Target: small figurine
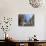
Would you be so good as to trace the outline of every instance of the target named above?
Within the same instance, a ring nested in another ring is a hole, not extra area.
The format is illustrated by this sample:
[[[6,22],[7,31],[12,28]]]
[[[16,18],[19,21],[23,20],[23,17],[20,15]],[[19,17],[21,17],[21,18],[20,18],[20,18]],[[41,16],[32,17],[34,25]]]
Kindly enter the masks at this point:
[[[36,36],[35,34],[32,38],[35,40],[33,41],[38,41]]]

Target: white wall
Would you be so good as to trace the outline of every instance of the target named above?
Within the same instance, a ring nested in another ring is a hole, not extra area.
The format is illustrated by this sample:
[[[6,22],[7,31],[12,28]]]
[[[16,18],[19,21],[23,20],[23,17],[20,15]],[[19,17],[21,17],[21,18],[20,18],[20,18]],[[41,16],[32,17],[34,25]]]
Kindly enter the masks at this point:
[[[38,39],[40,40],[44,40],[45,38],[45,33],[44,35],[45,31],[45,20],[44,22],[46,13],[44,12],[46,12],[46,8],[44,7],[35,8],[31,7],[28,0],[0,0],[0,17],[7,16],[5,17],[9,16],[7,17],[13,17],[13,20],[11,28],[9,32],[11,35],[12,33],[12,36],[17,38],[17,40],[26,40],[30,37],[31,37],[35,34],[36,34]],[[18,14],[21,13],[19,14],[24,13],[30,13],[30,12],[35,14],[35,26],[33,27],[19,27],[18,24]],[[2,36],[0,36],[0,39],[2,39]],[[1,33],[2,31],[0,33],[2,35]]]

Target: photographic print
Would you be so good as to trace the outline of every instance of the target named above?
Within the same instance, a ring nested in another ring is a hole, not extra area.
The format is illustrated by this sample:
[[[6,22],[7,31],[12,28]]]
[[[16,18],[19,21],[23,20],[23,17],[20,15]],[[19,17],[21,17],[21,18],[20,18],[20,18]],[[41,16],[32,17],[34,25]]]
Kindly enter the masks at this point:
[[[21,26],[34,26],[34,14],[19,14],[18,17],[18,25]]]

